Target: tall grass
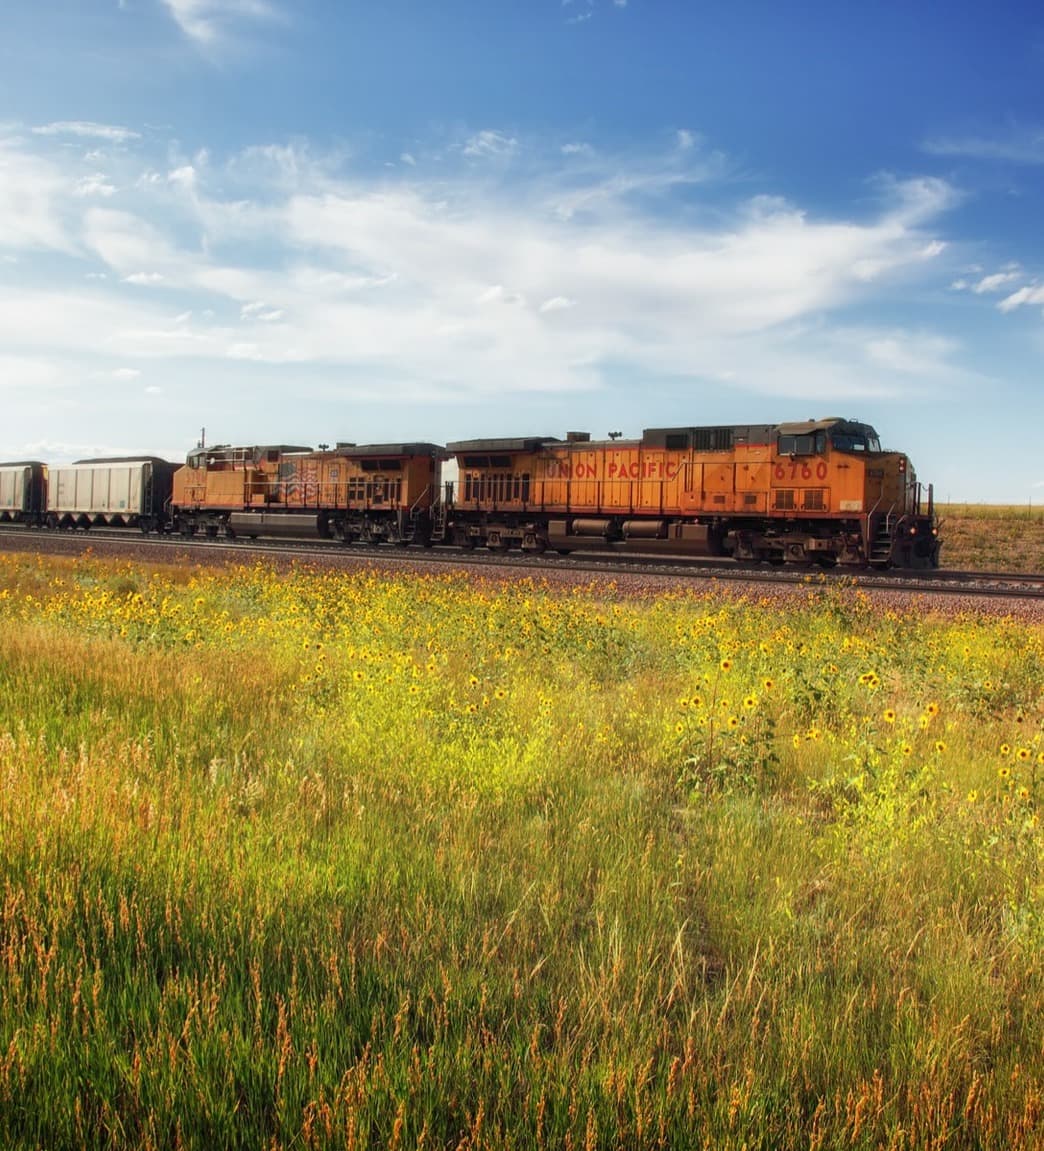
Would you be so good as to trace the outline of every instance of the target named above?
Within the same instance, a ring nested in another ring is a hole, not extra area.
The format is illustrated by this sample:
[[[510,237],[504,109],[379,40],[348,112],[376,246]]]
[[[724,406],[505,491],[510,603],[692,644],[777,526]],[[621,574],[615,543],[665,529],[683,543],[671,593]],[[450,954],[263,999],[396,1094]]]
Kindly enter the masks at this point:
[[[936,507],[940,525],[940,538],[944,541],[940,560],[946,568],[1044,574],[1044,501],[1024,505],[940,504]]]
[[[534,582],[500,586],[467,579],[251,569],[177,571],[0,557],[0,1144],[9,1147],[1036,1147],[1041,1116],[1042,901],[1039,811],[1044,763],[1043,635],[1004,621],[879,614],[858,592],[810,590],[793,608],[684,594],[630,602],[608,586],[559,593]]]

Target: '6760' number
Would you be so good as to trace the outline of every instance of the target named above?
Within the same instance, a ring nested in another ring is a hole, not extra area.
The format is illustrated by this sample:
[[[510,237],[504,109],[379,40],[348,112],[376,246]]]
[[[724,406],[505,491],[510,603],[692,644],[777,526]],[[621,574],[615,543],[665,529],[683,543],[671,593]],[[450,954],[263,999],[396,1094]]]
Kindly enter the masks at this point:
[[[815,464],[814,471],[811,463],[792,460],[788,464],[778,463],[775,467],[775,479],[780,480],[789,480],[793,481],[797,479],[809,480],[814,476],[820,480],[826,480],[828,473],[828,466],[823,460]]]

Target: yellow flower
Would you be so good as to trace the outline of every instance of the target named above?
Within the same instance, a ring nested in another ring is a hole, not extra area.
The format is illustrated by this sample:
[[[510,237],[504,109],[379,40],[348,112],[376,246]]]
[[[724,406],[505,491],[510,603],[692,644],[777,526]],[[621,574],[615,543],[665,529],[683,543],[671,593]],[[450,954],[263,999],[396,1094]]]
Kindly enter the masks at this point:
[[[888,708],[883,713],[882,717],[887,724],[894,724],[896,717],[896,713],[894,709]]]
[[[1000,745],[999,751],[1002,756],[1007,756],[1011,753],[1011,749],[1009,744],[1005,742]]]
[[[734,729],[739,726],[740,720],[735,716],[730,716],[727,722],[728,729]]]
[[[978,794],[977,790],[970,790],[967,795],[967,801],[970,803],[975,803],[978,798]]]
[[[934,745],[935,753],[940,754],[944,752],[946,748],[945,742],[941,740],[937,740]]]
[[[678,721],[675,726],[675,733],[680,735],[685,732],[685,727],[684,723]]]
[[[998,771],[998,777],[1003,780],[1007,780],[1010,776],[1011,772],[1010,768],[1005,765],[1001,767]]]
[[[732,661],[728,658],[723,658],[720,663],[720,668],[722,672],[727,672],[731,669],[732,665]]]
[[[767,677],[762,680],[762,685],[765,691],[771,691],[776,686],[774,681],[771,677]]]
[[[935,702],[929,702],[925,709],[927,715],[934,717],[939,713],[939,705]]]
[[[746,697],[743,702],[743,707],[748,710],[752,710],[757,707],[758,701],[756,697],[752,694]]]
[[[1020,747],[1016,752],[1016,758],[1021,762],[1025,762],[1029,760],[1031,754],[1028,748]]]

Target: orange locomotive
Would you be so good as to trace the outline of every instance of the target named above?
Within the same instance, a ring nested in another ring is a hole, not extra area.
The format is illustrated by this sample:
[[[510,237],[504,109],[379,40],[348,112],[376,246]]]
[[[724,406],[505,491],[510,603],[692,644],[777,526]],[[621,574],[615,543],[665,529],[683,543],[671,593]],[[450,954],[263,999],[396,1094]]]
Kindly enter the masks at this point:
[[[923,491],[905,454],[881,450],[878,434],[869,425],[838,418],[786,424],[647,429],[640,440],[591,442],[588,433],[570,433],[564,442],[553,437],[477,440],[448,444],[459,465],[459,478],[447,518],[447,533],[457,544],[540,551],[548,547],[561,551],[618,546],[683,554],[730,555],[739,560],[911,567],[937,566],[939,552],[931,490]]]
[[[438,465],[445,456],[444,449],[431,443],[369,445],[339,444],[331,450],[291,446],[201,447],[189,454],[186,465],[174,474],[170,521],[172,529],[190,537],[200,531],[209,536],[306,536],[393,543],[429,542],[432,531],[432,512],[439,492]]]

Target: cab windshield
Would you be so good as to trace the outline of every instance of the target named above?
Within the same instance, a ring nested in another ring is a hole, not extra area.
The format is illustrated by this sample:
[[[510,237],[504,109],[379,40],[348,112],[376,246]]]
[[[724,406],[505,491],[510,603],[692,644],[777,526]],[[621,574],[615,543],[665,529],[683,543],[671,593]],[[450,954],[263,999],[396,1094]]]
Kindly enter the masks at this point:
[[[843,431],[834,431],[831,435],[831,444],[834,449],[847,452],[881,452],[879,439],[872,429],[851,429]]]
[[[781,434],[778,439],[778,455],[783,456],[802,456],[823,454],[826,446],[826,438],[824,432],[819,431],[809,434]]]

